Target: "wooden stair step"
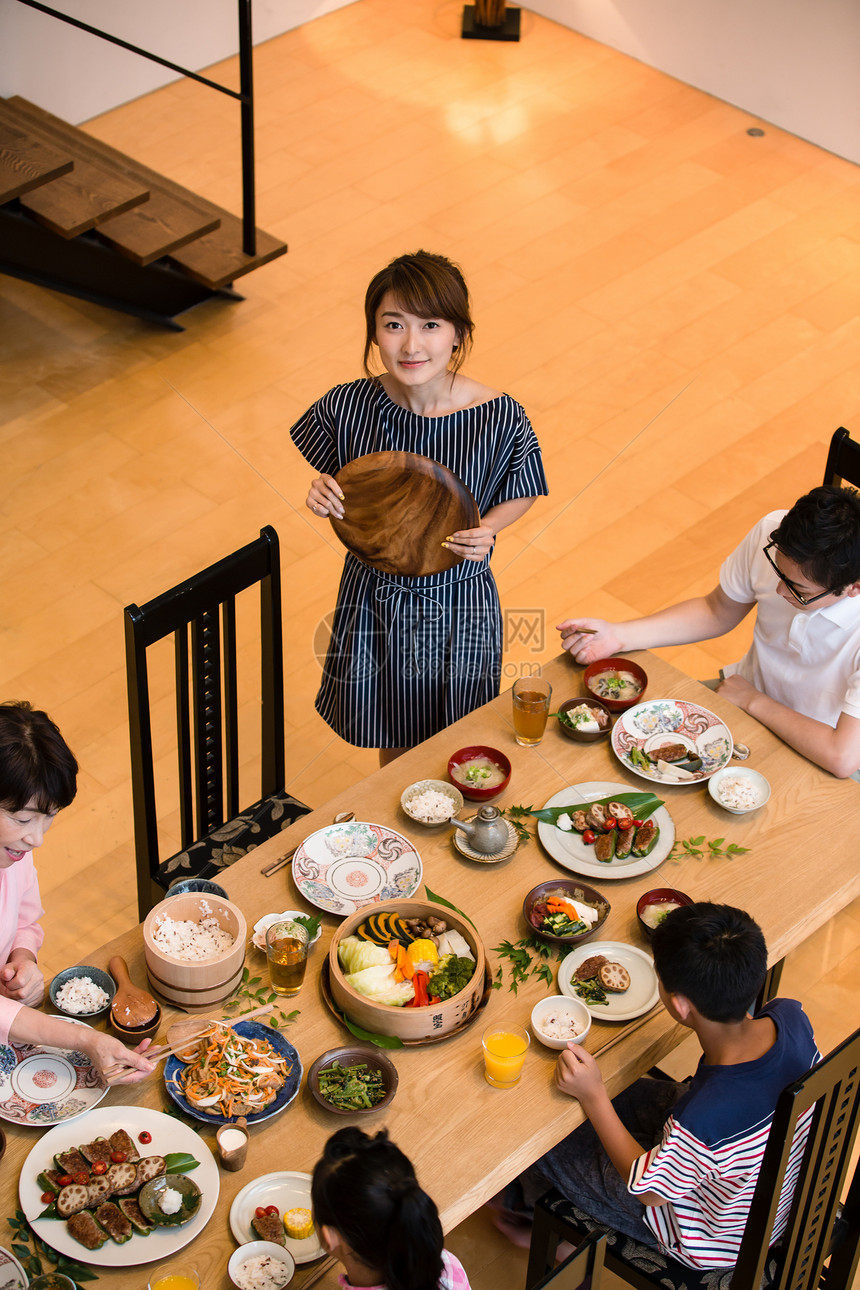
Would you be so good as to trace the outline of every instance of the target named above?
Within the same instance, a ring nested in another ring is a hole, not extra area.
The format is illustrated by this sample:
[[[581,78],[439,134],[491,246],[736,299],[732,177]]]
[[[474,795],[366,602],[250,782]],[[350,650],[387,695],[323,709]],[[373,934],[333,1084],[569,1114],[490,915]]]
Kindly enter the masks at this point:
[[[15,126],[3,119],[0,123],[0,204],[4,204],[43,184],[51,181],[71,171],[74,163],[67,151],[58,149],[29,134],[22,125]]]
[[[122,153],[76,127],[71,126],[17,95],[6,102],[54,137],[68,138],[71,149],[73,139],[75,152],[96,164],[107,165],[126,178],[144,185],[151,193],[148,201],[121,214],[107,218],[96,228],[97,236],[138,264],[145,265],[185,246],[196,238],[218,229],[221,216],[219,209],[163,176],[132,160]]]
[[[150,197],[148,188],[106,167],[94,164],[86,158],[75,156],[73,170],[21,196],[21,206],[40,222],[62,237],[72,238],[92,228],[103,219],[145,202]],[[0,100],[0,127],[20,128],[23,122],[30,136],[52,149],[59,140],[24,117],[4,100]],[[74,155],[74,138],[69,138],[69,152]]]
[[[237,278],[286,253],[287,244],[256,228],[256,252],[254,256],[247,255],[242,249],[242,220],[228,212],[221,210],[221,225],[216,231],[190,244],[178,253],[171,254],[170,259],[195,280],[215,290],[229,285]]]

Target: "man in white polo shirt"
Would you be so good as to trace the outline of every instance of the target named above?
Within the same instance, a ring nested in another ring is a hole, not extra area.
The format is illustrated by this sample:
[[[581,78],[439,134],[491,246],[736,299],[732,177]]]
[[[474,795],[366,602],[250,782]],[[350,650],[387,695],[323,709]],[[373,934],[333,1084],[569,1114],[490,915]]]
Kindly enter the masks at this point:
[[[742,660],[723,669],[717,691],[750,714],[802,754],[838,777],[856,776],[860,762],[860,499],[853,490],[823,485],[798,500],[790,511],[773,511],[758,522],[721,567],[719,584],[710,592],[642,618],[619,623],[589,618],[569,619],[560,625],[562,644],[581,665],[632,650],[680,644],[718,637],[732,630],[753,608],[757,610],[753,641]],[[590,628],[595,634],[582,634],[580,628]]]

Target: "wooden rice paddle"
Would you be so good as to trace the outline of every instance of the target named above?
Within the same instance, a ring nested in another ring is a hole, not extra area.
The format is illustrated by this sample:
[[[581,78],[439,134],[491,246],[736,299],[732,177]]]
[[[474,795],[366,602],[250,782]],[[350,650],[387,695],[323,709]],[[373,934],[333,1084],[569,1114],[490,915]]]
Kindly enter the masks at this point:
[[[117,982],[117,991],[111,1006],[111,1012],[115,1022],[126,1030],[144,1026],[155,1017],[158,1005],[153,997],[142,989],[134,985],[130,978],[126,962],[118,955],[109,960],[108,970]]]

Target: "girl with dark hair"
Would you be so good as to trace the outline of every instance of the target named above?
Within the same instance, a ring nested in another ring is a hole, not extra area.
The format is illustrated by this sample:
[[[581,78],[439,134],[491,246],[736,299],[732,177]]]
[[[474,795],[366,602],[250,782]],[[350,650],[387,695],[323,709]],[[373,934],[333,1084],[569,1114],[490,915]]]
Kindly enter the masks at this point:
[[[497,533],[517,520],[547,488],[538,443],[524,410],[513,399],[464,375],[461,368],[471,346],[473,326],[467,287],[459,268],[443,256],[420,251],[395,259],[372,279],[365,298],[365,379],[336,387],[315,403],[290,431],[295,444],[320,475],[312,484],[305,503],[317,518],[344,517],[343,497],[333,476],[353,459],[388,449],[412,453],[443,464],[465,483],[481,511],[478,527],[452,533],[444,544],[460,561],[443,573],[414,577],[380,572],[347,552],[316,710],[348,742],[361,747],[379,747],[382,765],[499,694],[503,630],[499,600],[489,563]],[[376,350],[384,371],[373,375],[369,359]]]
[[[69,805],[75,797],[78,765],[59,730],[46,714],[25,702],[0,703],[0,1043],[27,1043],[68,1047],[68,1022],[33,1011],[44,998],[44,980],[37,964],[37,953],[44,939],[38,920],[43,913],[32,853],[42,842],[59,810]],[[120,1082],[132,1082],[154,1069],[150,1062],[115,1039],[90,1028],[80,1026],[75,1033],[75,1046],[85,1051],[102,1068],[117,1061],[136,1070]]]
[[[372,1287],[376,1290],[469,1290],[468,1278],[458,1259],[443,1248],[443,1234],[435,1203],[419,1186],[411,1161],[388,1138],[387,1131],[381,1131],[372,1138],[354,1126],[338,1130],[326,1143],[323,1156],[314,1169],[311,1193],[315,1225],[326,1248],[342,1262],[347,1272],[339,1278],[343,1290]]]

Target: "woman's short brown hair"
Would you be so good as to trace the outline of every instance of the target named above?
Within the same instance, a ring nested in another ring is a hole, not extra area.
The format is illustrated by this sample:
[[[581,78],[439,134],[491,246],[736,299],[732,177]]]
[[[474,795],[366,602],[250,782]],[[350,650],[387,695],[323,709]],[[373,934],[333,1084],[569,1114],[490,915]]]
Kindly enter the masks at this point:
[[[367,290],[365,301],[366,335],[363,363],[365,373],[370,376],[369,358],[376,336],[376,315],[386,294],[391,293],[404,311],[422,318],[444,319],[454,325],[458,341],[451,368],[454,373],[461,367],[471,347],[474,326],[471,316],[468,290],[461,269],[446,257],[420,250],[396,258],[374,276]]]
[[[43,712],[23,701],[0,703],[0,808],[17,812],[31,805],[37,810],[46,814],[67,807],[76,796],[78,764],[55,723]]]

